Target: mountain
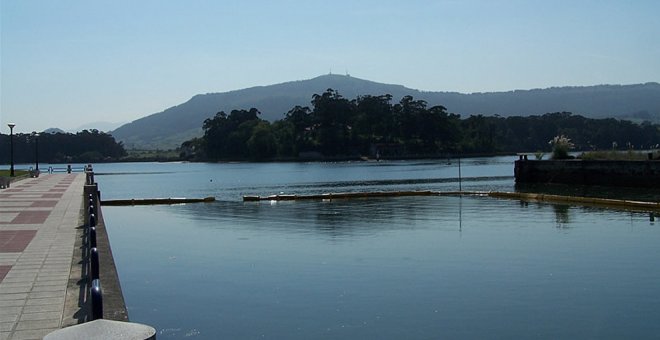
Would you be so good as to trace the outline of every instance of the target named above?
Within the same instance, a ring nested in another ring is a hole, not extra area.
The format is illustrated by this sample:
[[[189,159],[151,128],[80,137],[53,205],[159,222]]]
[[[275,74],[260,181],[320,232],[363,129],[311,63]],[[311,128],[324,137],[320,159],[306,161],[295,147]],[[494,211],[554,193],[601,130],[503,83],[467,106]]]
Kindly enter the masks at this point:
[[[49,128],[45,130],[44,129],[43,133],[55,134],[60,133],[66,133],[65,131],[58,128]]]
[[[184,141],[202,134],[203,121],[221,111],[228,113],[234,109],[248,109],[255,107],[261,111],[261,117],[270,121],[282,119],[286,113],[296,105],[309,106],[313,94],[320,94],[330,88],[337,90],[344,98],[353,99],[360,95],[374,95],[391,94],[395,103],[407,94],[417,99],[427,100],[429,106],[443,105],[451,112],[467,116],[473,114],[509,116],[516,115],[524,116],[545,114],[549,112],[568,111],[591,118],[602,118],[609,117],[660,122],[660,83],[650,83],[631,85],[604,85],[577,87],[557,87],[542,89],[467,94],[455,92],[432,92],[415,90],[399,85],[385,84],[342,75],[324,75],[312,79],[251,88],[221,93],[200,94],[181,104],[124,125],[111,132],[116,139],[123,142],[127,148],[162,149],[176,148]]]
[[[96,130],[106,132],[111,131],[125,124],[125,122],[121,122],[117,123],[111,122],[100,121],[98,122],[94,122],[85,124],[78,127],[74,129],[69,130],[70,132],[75,133],[85,130]]]

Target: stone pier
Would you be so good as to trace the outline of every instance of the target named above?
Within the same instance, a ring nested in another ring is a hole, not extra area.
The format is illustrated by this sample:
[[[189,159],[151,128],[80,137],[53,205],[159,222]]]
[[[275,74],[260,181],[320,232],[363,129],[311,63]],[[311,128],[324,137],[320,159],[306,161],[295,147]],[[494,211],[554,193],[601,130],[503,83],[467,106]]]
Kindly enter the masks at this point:
[[[0,190],[0,340],[11,339],[40,339],[55,330],[90,320],[85,304],[87,279],[84,267],[85,259],[83,246],[85,201],[83,195],[86,179],[85,174],[65,174],[43,175],[37,178],[30,178],[12,183],[10,188]],[[110,294],[121,297],[121,290],[117,281],[114,264],[111,260],[116,288]],[[120,321],[127,320],[123,298],[119,301],[124,314],[118,312]]]

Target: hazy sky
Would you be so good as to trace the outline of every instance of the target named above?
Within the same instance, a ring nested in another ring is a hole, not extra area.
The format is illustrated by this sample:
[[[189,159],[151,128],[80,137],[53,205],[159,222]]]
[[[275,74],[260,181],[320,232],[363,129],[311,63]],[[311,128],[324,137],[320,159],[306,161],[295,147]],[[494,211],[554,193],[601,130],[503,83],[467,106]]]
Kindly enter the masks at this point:
[[[15,122],[20,133],[52,127],[69,129],[94,121],[128,122],[184,102],[194,95],[311,78],[332,72],[380,82],[399,84],[422,90],[472,92],[501,91],[571,85],[626,84],[660,80],[660,1],[505,0],[425,1],[352,1],[146,0],[1,0],[1,38],[0,131],[8,134],[7,122]]]

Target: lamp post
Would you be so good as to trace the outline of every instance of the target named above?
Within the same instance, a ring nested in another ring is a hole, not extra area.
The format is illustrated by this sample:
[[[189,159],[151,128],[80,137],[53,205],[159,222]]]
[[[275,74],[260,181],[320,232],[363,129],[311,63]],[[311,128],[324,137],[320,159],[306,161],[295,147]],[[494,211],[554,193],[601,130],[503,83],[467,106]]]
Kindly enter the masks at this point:
[[[33,137],[34,135],[35,141],[35,170],[38,175],[39,172],[39,161],[38,144],[39,136],[40,134],[36,132],[32,132]]]
[[[14,123],[9,123],[7,124],[10,129],[10,177],[14,177],[15,175],[14,168],[13,149],[13,128],[14,128],[16,124]]]

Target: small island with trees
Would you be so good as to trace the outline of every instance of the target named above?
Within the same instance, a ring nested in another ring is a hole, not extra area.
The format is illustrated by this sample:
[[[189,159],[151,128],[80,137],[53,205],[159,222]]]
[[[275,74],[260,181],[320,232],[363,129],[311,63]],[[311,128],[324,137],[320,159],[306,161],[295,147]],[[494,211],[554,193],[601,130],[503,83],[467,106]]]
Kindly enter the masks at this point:
[[[310,107],[295,106],[283,115],[283,119],[271,122],[261,119],[257,108],[231,110],[229,114],[220,111],[212,118],[206,119],[203,124],[203,136],[184,142],[180,149],[182,159],[194,161],[218,161],[241,160],[259,161],[280,160],[303,160],[364,159],[439,158],[460,155],[480,155],[513,154],[524,151],[541,155],[550,149],[549,141],[558,136],[571,136],[571,146],[580,151],[611,150],[621,145],[628,149],[655,149],[660,139],[660,126],[649,122],[638,124],[629,121],[613,119],[590,119],[567,112],[559,112],[525,117],[515,116],[509,117],[472,115],[465,118],[449,112],[442,106],[428,107],[425,101],[406,96],[394,105],[392,96],[387,94],[378,96],[366,95],[350,100],[341,96],[336,90],[328,89],[325,93],[313,95]]]

